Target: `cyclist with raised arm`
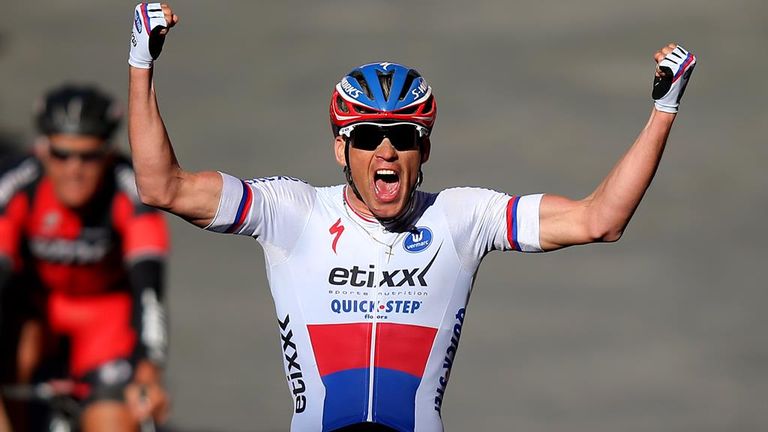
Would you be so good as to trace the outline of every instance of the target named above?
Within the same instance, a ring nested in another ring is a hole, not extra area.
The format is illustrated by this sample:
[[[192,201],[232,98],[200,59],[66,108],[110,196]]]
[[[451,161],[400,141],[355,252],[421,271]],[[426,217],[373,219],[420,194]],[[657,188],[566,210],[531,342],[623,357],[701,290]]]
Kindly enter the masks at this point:
[[[33,155],[23,156],[0,171],[0,289],[11,288],[33,298],[33,316],[20,329],[18,381],[29,383],[38,364],[53,356],[60,359],[62,342],[66,341],[66,372],[75,382],[76,396],[83,404],[82,431],[134,431],[141,421],[153,415],[159,420],[166,416],[167,398],[161,381],[167,342],[164,306],[163,269],[169,243],[167,226],[161,213],[139,202],[131,162],[117,154],[110,141],[121,119],[121,110],[111,97],[94,87],[64,84],[49,91],[39,107],[36,124],[45,141],[37,146]]]
[[[336,85],[329,104],[335,158],[345,172],[346,184],[317,188],[295,178],[281,176],[242,180],[220,172],[187,172],[180,167],[158,109],[151,75],[165,35],[179,20],[168,6],[155,3],[136,6],[130,52],[129,135],[140,198],[147,204],[167,210],[206,230],[251,236],[262,244],[277,314],[285,371],[294,406],[291,430],[440,431],[442,401],[461,334],[467,302],[478,266],[485,254],[493,250],[550,251],[573,245],[618,241],[655,174],[685,86],[696,61],[694,56],[673,43],[654,54],[657,65],[653,94],[656,104],[641,134],[593,193],[580,201],[549,194],[515,196],[478,188],[454,188],[435,193],[418,191],[431,150],[430,137],[437,111],[432,89],[416,70],[390,62],[372,63],[355,68]]]

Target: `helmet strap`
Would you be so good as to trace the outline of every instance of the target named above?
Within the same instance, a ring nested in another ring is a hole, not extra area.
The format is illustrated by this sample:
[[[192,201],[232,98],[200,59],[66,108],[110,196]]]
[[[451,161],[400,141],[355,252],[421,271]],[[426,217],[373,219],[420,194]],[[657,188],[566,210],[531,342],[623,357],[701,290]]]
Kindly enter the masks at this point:
[[[345,160],[346,164],[343,169],[347,183],[351,188],[356,197],[362,202],[365,203],[355,184],[353,180],[350,165],[349,151],[350,147],[350,140],[345,138]]]

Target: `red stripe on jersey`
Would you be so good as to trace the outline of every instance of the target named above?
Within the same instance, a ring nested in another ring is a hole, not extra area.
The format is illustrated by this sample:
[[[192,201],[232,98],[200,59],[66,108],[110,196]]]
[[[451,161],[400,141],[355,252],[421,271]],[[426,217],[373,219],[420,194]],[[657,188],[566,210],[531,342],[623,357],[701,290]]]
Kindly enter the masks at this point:
[[[323,376],[344,370],[369,367],[372,324],[368,323],[350,323],[348,324],[320,324],[307,326],[320,375]]]
[[[519,201],[519,197],[513,195],[508,202],[506,211],[507,233],[507,238],[510,245],[514,250],[520,251],[520,247],[517,241],[517,226],[516,215],[517,205]]]
[[[245,188],[244,191],[245,195],[244,199],[245,201],[242,207],[240,215],[236,223],[237,227],[239,228],[242,226],[246,219],[251,207],[253,199],[253,192],[248,184],[243,183]]]
[[[422,377],[437,332],[436,328],[394,323],[379,323],[377,326],[375,366],[404,372],[420,378]]]
[[[243,189],[243,194],[241,198],[235,218],[234,222],[224,231],[227,233],[236,233],[241,227],[245,221],[250,210],[253,199],[253,192],[248,184],[241,180],[241,184]]]

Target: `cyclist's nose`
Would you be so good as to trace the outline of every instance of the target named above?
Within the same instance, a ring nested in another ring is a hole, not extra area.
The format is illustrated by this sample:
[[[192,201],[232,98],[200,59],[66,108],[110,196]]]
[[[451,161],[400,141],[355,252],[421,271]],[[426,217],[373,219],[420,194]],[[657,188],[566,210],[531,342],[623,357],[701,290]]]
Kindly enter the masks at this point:
[[[375,156],[386,160],[393,160],[397,158],[397,152],[389,139],[390,138],[385,137],[376,149]]]

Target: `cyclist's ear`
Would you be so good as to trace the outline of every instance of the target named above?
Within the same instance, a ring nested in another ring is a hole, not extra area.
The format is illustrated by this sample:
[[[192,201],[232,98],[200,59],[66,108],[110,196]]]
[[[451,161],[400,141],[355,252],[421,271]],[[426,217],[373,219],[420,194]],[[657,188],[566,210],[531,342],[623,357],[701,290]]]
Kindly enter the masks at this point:
[[[335,156],[337,163],[343,167],[347,166],[346,165],[346,160],[345,149],[346,143],[343,137],[339,135],[340,136],[336,136],[334,143],[334,150]]]
[[[431,149],[431,141],[429,137],[427,137],[424,141],[421,146],[421,162],[422,164],[427,162],[428,161]]]

